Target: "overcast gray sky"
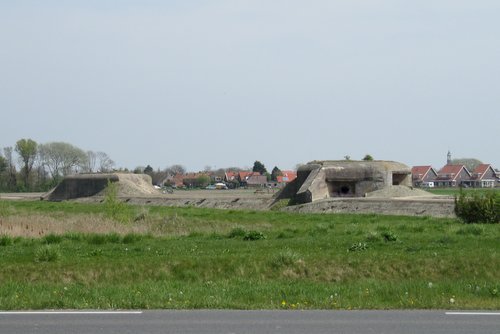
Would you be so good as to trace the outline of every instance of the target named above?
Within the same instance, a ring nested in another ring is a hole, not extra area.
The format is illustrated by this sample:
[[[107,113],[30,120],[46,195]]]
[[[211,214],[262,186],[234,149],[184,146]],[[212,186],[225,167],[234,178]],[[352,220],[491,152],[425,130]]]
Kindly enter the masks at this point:
[[[284,170],[314,159],[341,159],[346,155],[359,160],[367,153],[378,159],[396,160],[411,165],[430,164],[439,169],[445,163],[447,150],[451,150],[454,158],[474,157],[500,168],[500,0],[424,0],[418,1],[364,0],[283,0],[75,1],[46,1],[0,0],[0,147],[13,146],[18,139],[31,138],[40,143],[64,141],[86,150],[104,151],[121,167],[132,168],[149,164],[156,169],[179,163],[194,171],[206,167],[252,166],[259,159],[270,169],[275,165]]]

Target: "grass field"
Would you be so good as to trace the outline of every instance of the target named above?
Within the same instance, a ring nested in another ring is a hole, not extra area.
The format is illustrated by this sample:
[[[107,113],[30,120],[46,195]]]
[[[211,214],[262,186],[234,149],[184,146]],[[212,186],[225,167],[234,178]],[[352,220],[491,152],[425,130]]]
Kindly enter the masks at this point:
[[[38,201],[0,201],[0,309],[42,309],[46,308],[97,309],[174,308],[289,309],[500,309],[500,225],[465,225],[452,219],[366,215],[289,214],[280,212],[234,211],[191,208],[118,206],[120,216],[115,208],[105,204],[51,203]]]

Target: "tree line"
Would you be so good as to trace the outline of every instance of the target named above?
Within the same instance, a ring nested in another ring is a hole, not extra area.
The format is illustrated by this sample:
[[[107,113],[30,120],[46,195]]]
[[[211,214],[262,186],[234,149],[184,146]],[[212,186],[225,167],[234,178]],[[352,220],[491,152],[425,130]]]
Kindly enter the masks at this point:
[[[67,175],[77,173],[107,172],[111,171],[114,165],[113,161],[106,153],[102,152],[86,151],[71,144],[63,142],[51,142],[43,144],[30,139],[19,139],[13,148],[12,146],[4,147],[0,152],[0,192],[46,191],[56,185],[63,178]]]

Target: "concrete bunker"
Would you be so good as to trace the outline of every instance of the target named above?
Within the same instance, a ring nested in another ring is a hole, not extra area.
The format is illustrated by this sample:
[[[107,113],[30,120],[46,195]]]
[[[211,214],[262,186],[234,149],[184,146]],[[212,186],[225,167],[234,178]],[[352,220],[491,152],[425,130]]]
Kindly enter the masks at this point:
[[[42,199],[53,201],[59,201],[93,196],[98,195],[102,195],[104,191],[110,182],[118,184],[118,196],[145,195],[158,194],[158,192],[153,186],[149,175],[141,174],[111,173],[107,174],[78,174],[67,176],[53,189],[42,197]]]
[[[369,193],[389,187],[394,186],[411,186],[411,169],[407,166],[401,163],[390,161],[342,161],[314,161],[300,167],[297,172],[297,179],[286,187],[278,198],[290,198],[297,204],[312,202],[316,200],[328,198],[357,197],[364,197]]]

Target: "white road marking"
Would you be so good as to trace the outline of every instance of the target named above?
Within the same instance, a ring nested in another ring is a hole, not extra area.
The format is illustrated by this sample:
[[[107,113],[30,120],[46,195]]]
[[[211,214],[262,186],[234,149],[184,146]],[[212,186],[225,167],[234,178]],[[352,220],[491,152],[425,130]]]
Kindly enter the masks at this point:
[[[446,315],[500,315],[500,312],[446,312]]]
[[[87,315],[85,314],[92,315],[107,315],[112,314],[110,315],[121,314],[142,314],[142,311],[9,311],[0,312],[0,315]]]

